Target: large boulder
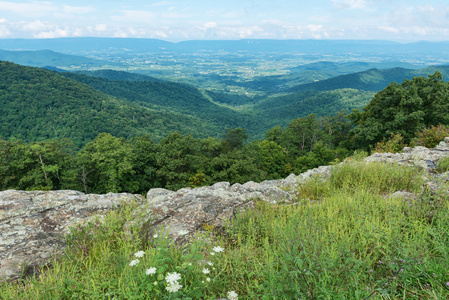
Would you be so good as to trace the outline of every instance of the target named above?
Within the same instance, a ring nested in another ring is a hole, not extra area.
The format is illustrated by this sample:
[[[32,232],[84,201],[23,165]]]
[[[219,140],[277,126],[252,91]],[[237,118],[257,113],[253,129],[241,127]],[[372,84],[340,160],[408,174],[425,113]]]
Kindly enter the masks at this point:
[[[235,184],[231,185],[227,182],[220,182],[210,186],[199,187],[194,189],[188,188],[184,188],[177,191],[171,191],[159,188],[150,190],[147,194],[147,217],[142,221],[150,223],[146,225],[152,232],[162,226],[164,231],[173,239],[178,242],[182,242],[193,232],[205,226],[222,227],[225,221],[230,219],[234,215],[238,209],[244,209],[248,207],[252,207],[255,200],[265,201],[271,203],[289,203],[293,202],[292,195],[276,186],[259,184],[254,182],[248,182],[244,184]]]
[[[139,195],[125,194],[110,194],[103,195],[85,194],[80,192],[67,190],[53,191],[26,191],[8,190],[0,192],[0,278],[17,279],[22,275],[22,271],[31,272],[37,267],[47,263],[51,257],[58,253],[64,248],[63,235],[69,232],[69,228],[88,221],[97,215],[102,215],[114,208],[119,206],[123,201],[143,201],[143,197]]]

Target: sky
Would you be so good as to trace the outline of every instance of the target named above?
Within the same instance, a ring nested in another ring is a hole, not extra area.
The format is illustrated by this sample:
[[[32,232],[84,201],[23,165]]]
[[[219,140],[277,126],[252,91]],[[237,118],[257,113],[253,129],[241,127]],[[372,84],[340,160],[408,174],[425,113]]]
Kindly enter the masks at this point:
[[[370,39],[408,42],[421,40],[434,41],[449,41],[449,0],[443,0],[252,0],[171,0],[165,1],[123,0],[85,0],[29,1],[25,0],[7,1],[0,1],[0,38],[37,38],[80,37],[116,37],[155,38],[173,42],[187,40],[272,39]]]

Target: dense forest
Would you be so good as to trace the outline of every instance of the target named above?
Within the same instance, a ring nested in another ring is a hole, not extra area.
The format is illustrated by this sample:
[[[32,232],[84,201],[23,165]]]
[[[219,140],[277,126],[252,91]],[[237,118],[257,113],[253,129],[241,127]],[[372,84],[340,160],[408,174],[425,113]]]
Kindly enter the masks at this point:
[[[107,70],[77,74],[69,72],[57,72],[39,68],[28,67],[6,62],[0,62],[0,139],[18,139],[27,142],[66,138],[70,138],[77,147],[81,147],[102,132],[107,132],[115,136],[128,138],[148,133],[156,142],[173,131],[192,135],[197,138],[222,137],[226,129],[241,127],[246,129],[251,140],[263,138],[266,131],[277,124],[287,126],[291,119],[315,113],[319,116],[333,115],[342,109],[362,108],[375,93],[351,90],[321,91],[311,91],[271,97],[248,106],[248,97],[209,92],[184,84],[164,81],[143,75]],[[234,108],[235,103],[240,104],[244,104]]]
[[[244,115],[225,107],[218,106],[199,90],[189,86],[136,77],[122,80],[105,76],[125,77],[130,75],[107,72],[98,77],[69,73],[61,74],[46,70],[1,62],[0,67],[0,190],[11,189],[31,190],[73,189],[91,193],[122,192],[144,193],[154,187],[177,189],[187,186],[199,186],[221,181],[242,182],[282,178],[292,173],[300,173],[317,166],[339,162],[356,150],[394,150],[400,145],[410,144],[432,146],[448,133],[449,117],[449,84],[442,79],[442,74],[437,72],[427,77],[415,77],[400,84],[394,82],[378,93],[365,92],[366,101],[372,100],[361,110],[351,108],[361,107],[359,94],[349,88],[326,92],[303,92],[265,100],[256,105],[253,113],[259,115],[259,119],[248,119],[246,125],[262,128],[261,119],[268,119],[265,125],[282,124],[286,117],[291,119],[285,127],[278,125],[266,130],[263,138],[255,139],[247,129],[234,125]],[[295,117],[293,112],[299,110],[308,111],[314,109],[318,113]],[[220,121],[213,125],[214,118]]]

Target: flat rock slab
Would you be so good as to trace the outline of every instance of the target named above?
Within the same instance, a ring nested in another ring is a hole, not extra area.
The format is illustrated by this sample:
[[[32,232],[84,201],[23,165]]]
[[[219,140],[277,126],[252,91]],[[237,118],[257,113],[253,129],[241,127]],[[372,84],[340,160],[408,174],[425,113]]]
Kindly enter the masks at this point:
[[[20,277],[24,267],[33,268],[45,264],[54,255],[64,248],[63,235],[69,232],[69,227],[88,221],[96,215],[101,215],[120,205],[121,201],[143,201],[142,196],[129,194],[110,194],[102,195],[86,194],[76,191],[65,190],[55,191],[24,191],[8,190],[0,192],[0,278],[15,279]]]
[[[178,242],[182,242],[185,238],[205,224],[216,227],[220,227],[224,225],[225,220],[229,220],[235,213],[236,209],[243,209],[247,207],[252,207],[254,200],[260,200],[272,203],[289,203],[293,202],[293,198],[291,194],[275,186],[269,185],[265,185],[253,182],[248,182],[242,185],[237,183],[231,186],[229,182],[220,182],[213,185],[191,189],[187,188],[182,189],[175,192],[159,188],[150,190],[147,194],[147,200],[149,205],[147,220],[151,222],[150,227],[153,231],[155,226],[162,226],[164,231],[168,233],[170,237]]]

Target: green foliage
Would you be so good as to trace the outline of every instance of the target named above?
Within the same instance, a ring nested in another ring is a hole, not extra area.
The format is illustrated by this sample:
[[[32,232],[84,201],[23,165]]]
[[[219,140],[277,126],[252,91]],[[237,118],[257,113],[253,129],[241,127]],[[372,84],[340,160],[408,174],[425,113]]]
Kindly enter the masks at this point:
[[[399,134],[394,134],[392,133],[389,139],[381,142],[379,142],[375,145],[374,150],[377,153],[397,153],[402,152],[403,148],[407,146],[404,141],[404,139],[402,135],[398,133]]]
[[[423,177],[423,171],[416,168],[395,165],[379,162],[367,164],[365,161],[354,160],[350,160],[345,163],[337,166],[333,169],[330,180],[333,187],[338,189],[342,189],[349,193],[353,190],[362,189],[377,194],[385,194],[398,191],[418,192],[424,184]]]
[[[199,140],[195,139],[191,136],[182,136],[178,131],[170,134],[160,142],[159,150],[156,155],[156,159],[158,167],[157,171],[157,175],[162,185],[166,188],[176,190],[187,186],[190,178],[194,176],[198,171],[199,166],[201,166],[199,152]]]
[[[437,171],[442,173],[445,172],[449,171],[449,156],[446,156],[439,160],[437,164]]]
[[[92,187],[94,191],[111,192],[127,191],[132,192],[137,192],[139,187],[139,183],[135,181],[133,165],[137,158],[131,144],[123,138],[118,138],[106,133],[102,133],[94,140],[86,145],[78,154],[78,162],[83,168],[85,174],[86,172],[86,179]]]
[[[317,91],[308,91],[277,96],[275,95],[263,100],[257,102],[252,110],[256,113],[269,116],[269,125],[274,126],[280,124],[284,125],[292,119],[300,117],[305,117],[311,114],[315,114],[318,116],[323,116],[336,115],[339,111],[344,110],[350,111],[356,108],[361,108],[369,103],[370,99],[374,96],[374,92],[367,92],[362,90],[346,89],[335,89],[335,90],[323,92]]]
[[[119,74],[107,72],[106,76],[115,80],[98,77],[89,76],[65,72],[60,75],[62,75],[87,85],[103,93],[133,104],[140,107],[184,116],[183,119],[173,115],[175,119],[163,120],[165,122],[177,120],[180,125],[175,128],[167,126],[172,131],[176,130],[186,134],[192,134],[197,137],[218,136],[222,135],[222,128],[231,127],[242,126],[250,130],[252,134],[260,134],[262,130],[266,127],[266,122],[257,116],[239,112],[223,106],[215,104],[207,94],[194,87],[189,85],[165,81],[155,80],[151,77],[150,80],[143,80],[134,77],[141,75],[123,73]],[[184,124],[187,115],[195,125],[185,128],[189,124]],[[104,71],[96,75],[104,74]],[[152,133],[151,130],[146,133]]]
[[[228,129],[224,138],[222,142],[222,146],[227,150],[225,151],[230,151],[230,150],[242,148],[244,144],[247,140],[248,138],[248,134],[247,134],[245,129],[241,128],[236,128],[234,129]]]
[[[258,144],[260,149],[258,150],[259,158],[259,165],[260,169],[266,172],[269,179],[278,178],[282,178],[288,175],[290,171],[287,166],[287,154],[286,150],[277,144],[273,141],[264,140]]]
[[[295,166],[295,173],[299,174],[311,169],[321,166],[331,164],[329,163],[339,158],[341,159],[345,157],[337,157],[338,153],[337,151],[332,150],[325,147],[322,141],[318,141],[320,142],[315,143],[312,150],[305,155],[301,156],[296,159]]]
[[[33,190],[68,189],[77,187],[70,184],[75,176],[74,161],[74,148],[72,143],[68,140],[57,140],[38,142],[27,144],[20,141],[15,142],[0,140],[0,190],[10,189]]]
[[[427,78],[421,77],[416,77],[411,80],[406,80],[402,84],[392,83],[386,88],[377,94],[365,108],[363,113],[355,112],[352,116],[353,123],[357,125],[353,131],[355,143],[363,147],[371,146],[387,138],[393,133],[399,133],[404,136],[405,143],[409,143],[414,137],[416,132],[420,131],[426,126],[449,123],[449,103],[446,101],[449,94],[449,84],[442,80],[442,74],[437,72]]]
[[[438,124],[437,126],[432,125],[427,128],[425,128],[421,131],[416,133],[416,137],[412,141],[412,145],[423,146],[429,148],[433,148],[438,145],[439,142],[443,141],[445,137],[449,137],[449,126],[447,125]]]

